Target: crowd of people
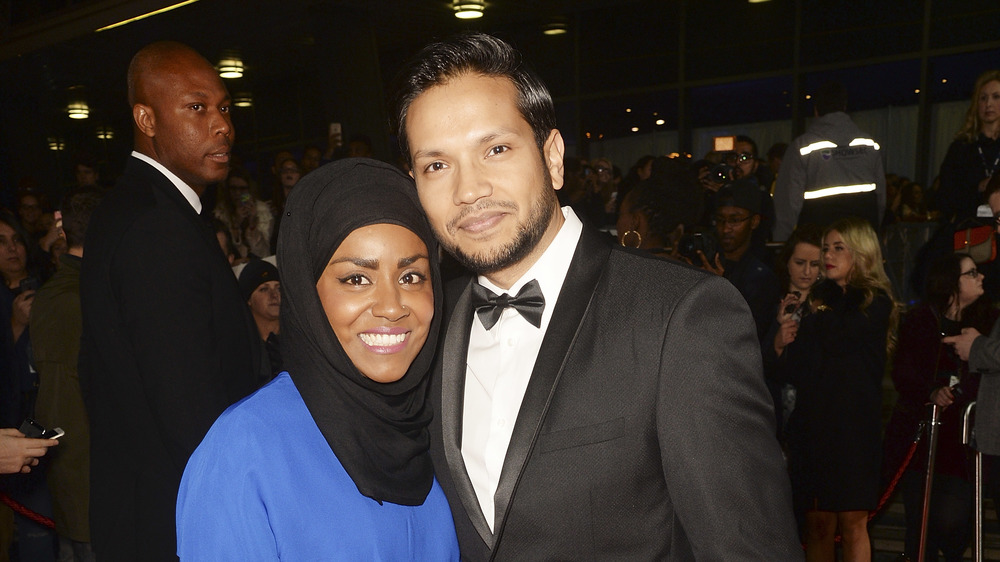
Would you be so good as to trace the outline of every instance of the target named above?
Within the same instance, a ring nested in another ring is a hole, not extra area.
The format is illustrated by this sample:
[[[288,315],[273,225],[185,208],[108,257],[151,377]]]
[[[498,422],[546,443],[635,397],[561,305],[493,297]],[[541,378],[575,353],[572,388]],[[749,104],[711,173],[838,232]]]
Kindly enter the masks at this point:
[[[838,534],[845,560],[870,560],[869,518],[897,468],[907,519],[906,554],[916,558],[928,455],[926,439],[905,467],[902,454],[932,404],[943,412],[925,560],[960,560],[972,533],[971,449],[961,442],[962,409],[978,399],[978,450],[1000,455],[1000,329],[986,279],[993,270],[947,244],[956,228],[979,215],[994,229],[1000,207],[1000,71],[985,72],[977,83],[968,115],[931,189],[883,170],[879,144],[850,120],[844,86],[827,83],[815,94],[815,119],[803,135],[764,153],[745,134],[701,159],[646,155],[624,170],[609,159],[567,155],[545,87],[508,44],[486,35],[468,35],[430,45],[405,69],[393,103],[405,170],[373,160],[367,137],[277,153],[261,178],[234,160],[228,93],[211,64],[185,45],[160,41],[140,50],[127,70],[136,148],[111,188],[89,159],[75,165],[76,185],[57,206],[25,180],[10,210],[0,211],[0,319],[4,330],[0,387],[0,493],[55,521],[55,530],[17,514],[20,560],[327,559],[519,559],[528,554],[550,558],[801,559],[833,560]],[[898,301],[885,270],[879,233],[891,223],[936,221],[941,227],[921,258],[923,300],[910,311]],[[883,441],[882,380],[889,372],[899,395]],[[61,439],[32,439],[21,424],[27,419],[65,431]],[[195,96],[198,111],[171,114],[172,103]],[[1000,485],[1000,462],[994,462],[990,482]]]

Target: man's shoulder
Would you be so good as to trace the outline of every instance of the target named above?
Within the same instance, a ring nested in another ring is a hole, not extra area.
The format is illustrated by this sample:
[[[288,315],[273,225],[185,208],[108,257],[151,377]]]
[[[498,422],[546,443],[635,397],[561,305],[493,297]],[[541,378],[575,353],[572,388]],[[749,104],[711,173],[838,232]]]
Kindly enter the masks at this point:
[[[777,276],[773,269],[763,262],[759,257],[748,251],[744,258],[746,261],[746,267],[748,272],[761,279],[773,279],[777,282]]]
[[[79,300],[80,288],[80,278],[79,271],[67,271],[65,267],[58,270],[37,292],[33,299],[32,310],[50,307],[57,308],[67,301]]]
[[[653,273],[666,273],[694,279],[708,274],[703,270],[681,261],[673,258],[656,256],[645,251],[619,246],[612,246],[608,263],[608,267],[631,269],[649,269]]]
[[[729,285],[722,278],[690,265],[671,258],[656,257],[645,252],[621,247],[613,247],[602,276],[602,282],[612,291],[616,293],[626,291],[634,295],[640,295],[651,302],[662,301],[671,301],[687,293],[696,286],[707,283],[711,284],[715,278],[724,285]]]

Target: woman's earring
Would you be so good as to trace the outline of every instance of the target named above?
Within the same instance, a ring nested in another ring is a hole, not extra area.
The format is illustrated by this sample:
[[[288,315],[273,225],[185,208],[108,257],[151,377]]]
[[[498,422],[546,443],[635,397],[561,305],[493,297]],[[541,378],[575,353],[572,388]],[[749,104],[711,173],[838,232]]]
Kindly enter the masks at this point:
[[[620,244],[625,247],[628,247],[638,249],[641,245],[642,241],[641,236],[639,232],[633,229],[624,232],[621,237]],[[634,238],[635,244],[633,245],[627,242],[630,238]]]

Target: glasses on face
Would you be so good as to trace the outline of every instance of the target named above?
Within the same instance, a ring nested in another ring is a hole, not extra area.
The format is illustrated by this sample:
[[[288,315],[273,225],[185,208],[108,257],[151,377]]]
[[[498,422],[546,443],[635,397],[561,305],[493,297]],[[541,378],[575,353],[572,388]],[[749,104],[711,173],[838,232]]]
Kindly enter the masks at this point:
[[[602,173],[610,172],[610,169],[606,167],[600,166],[599,166],[595,168],[596,172],[600,173],[604,172]]]
[[[735,154],[730,155],[727,160],[729,161],[730,165],[736,165],[744,163],[753,159],[754,158],[752,154],[745,152],[741,153]]]
[[[963,272],[960,273],[960,276],[967,276],[972,279],[974,279],[978,277],[979,273],[977,268],[973,268],[973,269]]]
[[[730,227],[736,227],[745,222],[749,220],[753,215],[749,215],[742,217],[734,217],[732,216],[728,217],[718,216],[713,217],[715,225],[722,225]]]

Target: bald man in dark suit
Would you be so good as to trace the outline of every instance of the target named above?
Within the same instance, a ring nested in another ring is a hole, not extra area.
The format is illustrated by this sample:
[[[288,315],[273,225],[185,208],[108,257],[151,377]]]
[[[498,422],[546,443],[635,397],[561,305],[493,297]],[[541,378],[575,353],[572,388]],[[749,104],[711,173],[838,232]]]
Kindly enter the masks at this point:
[[[233,139],[229,95],[211,64],[188,46],[165,41],[146,46],[134,56],[128,71],[129,98],[134,122],[134,151],[119,182],[92,216],[81,274],[81,300],[84,326],[80,375],[92,429],[91,504],[92,542],[100,560],[176,560],[174,513],[177,491],[186,462],[219,413],[254,389],[261,377],[260,352],[252,319],[210,226],[203,220],[200,197],[208,186],[226,178]]]

